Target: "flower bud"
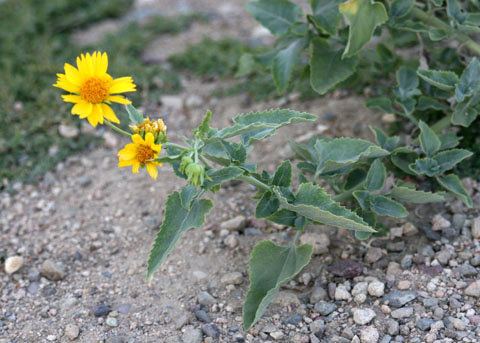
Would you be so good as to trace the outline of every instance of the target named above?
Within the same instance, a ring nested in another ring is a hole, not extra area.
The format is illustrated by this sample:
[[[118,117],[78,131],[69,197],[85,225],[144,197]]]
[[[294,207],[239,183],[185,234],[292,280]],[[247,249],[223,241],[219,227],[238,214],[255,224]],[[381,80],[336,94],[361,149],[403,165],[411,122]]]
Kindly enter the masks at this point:
[[[135,125],[130,126],[132,131],[141,135],[145,135],[150,132],[154,135],[155,142],[160,143],[165,143],[167,140],[167,134],[166,136],[167,129],[166,125],[162,119],[152,120],[147,117],[142,122]]]
[[[186,168],[189,164],[193,163],[193,159],[189,156],[183,156],[179,167],[179,171],[184,174],[186,174]]]
[[[185,173],[187,177],[189,182],[193,185],[198,187],[202,186],[205,178],[205,169],[203,165],[196,163],[189,163],[185,169]]]

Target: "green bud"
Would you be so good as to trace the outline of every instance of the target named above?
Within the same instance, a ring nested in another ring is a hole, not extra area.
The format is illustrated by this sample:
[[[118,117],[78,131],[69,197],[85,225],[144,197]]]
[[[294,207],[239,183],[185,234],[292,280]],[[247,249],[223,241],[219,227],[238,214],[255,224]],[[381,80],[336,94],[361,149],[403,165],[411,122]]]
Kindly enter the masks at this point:
[[[185,169],[185,173],[187,177],[189,182],[193,185],[198,187],[202,186],[205,178],[205,169],[203,165],[196,163],[189,163]]]
[[[189,156],[183,156],[180,164],[179,169],[181,173],[186,174],[186,169],[189,164],[193,163],[193,159]]]

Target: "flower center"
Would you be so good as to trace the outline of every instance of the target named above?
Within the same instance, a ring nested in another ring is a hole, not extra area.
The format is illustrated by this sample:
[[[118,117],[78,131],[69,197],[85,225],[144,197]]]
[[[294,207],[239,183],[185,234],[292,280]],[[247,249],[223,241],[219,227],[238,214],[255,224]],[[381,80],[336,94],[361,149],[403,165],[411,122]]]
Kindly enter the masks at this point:
[[[155,156],[155,151],[150,148],[150,147],[143,145],[139,145],[138,147],[137,145],[136,157],[138,161],[142,164],[144,164],[148,161],[153,159]]]
[[[82,99],[90,103],[100,103],[104,101],[108,97],[109,93],[109,82],[100,78],[96,77],[91,77],[84,82],[80,89],[80,95]]]

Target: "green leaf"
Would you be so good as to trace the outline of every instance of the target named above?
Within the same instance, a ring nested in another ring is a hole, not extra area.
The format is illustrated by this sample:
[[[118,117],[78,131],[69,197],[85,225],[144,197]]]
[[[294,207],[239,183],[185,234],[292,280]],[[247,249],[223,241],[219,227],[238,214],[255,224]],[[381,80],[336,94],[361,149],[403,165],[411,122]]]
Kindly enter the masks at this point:
[[[430,157],[436,153],[440,149],[441,145],[441,141],[437,135],[427,124],[420,120],[418,125],[421,131],[419,138],[422,149],[425,154]]]
[[[462,25],[465,21],[467,17],[467,15],[463,9],[462,9],[460,4],[458,0],[447,0],[447,15],[457,23]]]
[[[275,195],[268,191],[264,193],[262,197],[257,204],[256,209],[255,216],[258,218],[266,218],[272,215],[279,210],[279,201]]]
[[[200,124],[194,131],[195,136],[203,139],[208,137],[213,130],[210,126],[211,121],[213,113],[209,110],[205,113],[205,115]]]
[[[313,89],[318,93],[323,95],[339,83],[343,81],[353,74],[355,71],[357,63],[357,58],[342,58],[342,51],[332,47],[324,40],[317,37],[311,40],[310,76],[310,82]]]
[[[391,152],[392,151],[397,147],[400,141],[400,137],[398,136],[387,136],[381,129],[377,128],[370,127],[370,128],[374,134],[376,143],[382,148],[386,150]]]
[[[395,88],[394,92],[399,100],[405,100],[421,94],[420,90],[418,89],[419,81],[415,70],[404,66],[403,66],[398,69],[396,76],[398,87]]]
[[[411,175],[417,175],[410,167],[416,160],[418,156],[414,151],[406,147],[399,147],[394,150],[391,155],[391,160],[394,165],[404,172]]]
[[[417,159],[414,164],[413,162],[410,166],[410,169],[414,171],[417,175],[426,175],[430,177],[432,177],[441,174],[441,171],[437,161],[433,158],[427,157],[428,158],[423,158]]]
[[[376,214],[382,216],[387,216],[397,218],[403,218],[408,216],[408,212],[403,205],[387,197],[379,195],[370,195],[369,199],[370,205],[370,209]]]
[[[278,186],[289,187],[291,183],[292,172],[292,168],[290,162],[291,161],[286,160],[278,167],[273,177],[272,184]]]
[[[254,141],[266,138],[274,134],[276,130],[283,126],[294,123],[307,122],[312,122],[316,120],[315,116],[311,114],[287,109],[272,109],[270,110],[240,114],[233,119],[234,124],[231,126],[218,131],[215,136],[226,139],[236,136],[241,135],[242,140],[245,144],[249,144]]]
[[[353,196],[360,206],[361,209],[365,211],[365,210],[369,210],[370,206],[369,200],[370,198],[370,192],[362,190],[358,190],[353,192]]]
[[[340,12],[344,15],[350,27],[349,32],[348,42],[343,55],[345,57],[350,57],[358,53],[365,44],[369,42],[376,27],[384,23],[389,19],[385,8],[383,4],[379,2],[375,2],[371,0],[349,0],[339,5]]]
[[[467,207],[471,208],[473,207],[473,203],[472,199],[467,192],[458,176],[454,174],[449,175],[437,177],[437,180],[442,187],[456,195],[460,200],[464,202]]]
[[[365,232],[355,231],[355,238],[359,240],[365,240],[369,239],[372,235],[373,234],[369,232]]]
[[[210,189],[223,183],[237,178],[244,173],[243,169],[235,166],[231,166],[220,169],[211,169],[207,171],[207,177],[203,185],[205,188]]]
[[[159,267],[173,249],[178,242],[181,236],[189,229],[201,227],[204,223],[206,214],[209,212],[213,205],[210,200],[202,199],[190,200],[190,207],[186,209],[183,205],[181,196],[179,192],[174,192],[168,196],[165,209],[163,222],[156,237],[148,259],[147,268],[147,278],[151,279],[154,273]],[[184,202],[187,197],[184,196]]]
[[[439,137],[441,141],[441,145],[440,150],[444,150],[453,148],[457,146],[459,144],[460,140],[457,136],[455,132],[448,132],[439,136]]]
[[[451,122],[455,125],[460,125],[465,127],[469,127],[473,123],[477,117],[480,111],[477,107],[478,103],[480,103],[480,91],[477,91],[473,96],[466,100],[455,105],[454,111]]]
[[[392,101],[387,97],[374,97],[376,98],[371,98],[366,101],[366,107],[374,109],[378,109],[387,113],[394,113],[396,112],[394,108],[393,109]]]
[[[255,57],[250,53],[245,53],[240,56],[240,58],[238,62],[238,68],[235,77],[238,78],[251,75],[255,70],[256,68],[256,64]]]
[[[390,20],[396,20],[400,18],[404,17],[409,14],[409,13],[413,7],[415,2],[414,0],[396,0],[391,4],[390,8],[389,15]]]
[[[138,124],[142,122],[143,122],[144,118],[143,116],[133,105],[129,104],[125,106],[128,114],[129,115],[129,119],[132,124]]]
[[[353,164],[365,158],[376,158],[389,155],[389,152],[374,144],[366,140],[349,138],[334,138],[336,139],[324,140],[318,139],[315,144],[315,157],[317,164],[317,175],[341,171],[345,167]]]
[[[227,165],[231,163],[244,163],[246,158],[246,152],[245,148],[242,144],[232,143],[219,138],[211,138],[207,140],[205,145],[202,149],[201,153],[210,159],[221,165]]]
[[[295,68],[298,64],[299,57],[306,44],[306,40],[304,38],[300,38],[294,40],[288,44],[285,48],[281,49],[275,56],[273,60],[272,69],[273,78],[278,91],[282,93],[286,91]]]
[[[470,62],[466,68],[465,68],[455,89],[455,95],[457,102],[462,102],[468,97],[479,91],[480,85],[480,63],[475,56]]]
[[[352,230],[375,232],[361,217],[332,200],[330,196],[319,186],[310,183],[301,184],[293,202],[288,202],[287,198],[281,193],[278,187],[274,187],[274,191],[280,202],[280,207],[294,212],[314,222]]]
[[[266,218],[267,219],[275,223],[287,226],[294,227],[295,227],[295,222],[298,216],[295,212],[283,209],[282,209],[278,211],[277,211],[271,215]]]
[[[353,169],[347,176],[344,187],[344,190],[350,190],[355,187],[361,184],[361,183],[365,181],[366,177],[367,174],[365,170],[358,168],[357,169]]]
[[[450,107],[436,99],[432,97],[424,96],[420,96],[416,108],[419,111],[424,111],[433,109],[434,110],[447,112],[445,111],[450,111]]]
[[[310,3],[312,10],[313,15],[311,16],[316,27],[326,32],[331,35],[335,35],[336,33],[338,24],[340,19],[339,4],[343,2],[343,0],[310,0]]]
[[[423,80],[433,86],[445,91],[449,91],[455,89],[456,84],[459,82],[459,77],[455,73],[451,71],[430,70],[422,69],[417,70],[417,75]]]
[[[406,187],[398,186],[394,186],[390,192],[390,196],[395,199],[401,202],[419,204],[423,204],[437,202],[441,202],[445,200],[444,193],[436,193],[421,191],[413,189]]]
[[[246,6],[247,11],[259,22],[264,26],[270,30],[273,34],[278,35],[286,33],[295,22],[300,19],[302,12],[300,7],[286,0],[260,0],[249,2]]]
[[[299,246],[291,245],[287,247],[277,245],[270,241],[260,241],[254,248],[251,254],[249,265],[249,270],[250,286],[248,290],[243,308],[243,327],[246,332],[263,315],[267,307],[278,293],[281,286],[290,280],[304,268],[309,262],[313,251],[312,246],[307,244]]]
[[[459,163],[465,159],[470,157],[474,154],[468,150],[462,149],[451,149],[440,152],[432,157],[437,161],[441,173],[449,170],[455,167]]]
[[[385,166],[380,159],[376,159],[371,165],[366,178],[365,185],[366,189],[370,191],[374,191],[379,190],[383,188],[384,184],[387,174]]]

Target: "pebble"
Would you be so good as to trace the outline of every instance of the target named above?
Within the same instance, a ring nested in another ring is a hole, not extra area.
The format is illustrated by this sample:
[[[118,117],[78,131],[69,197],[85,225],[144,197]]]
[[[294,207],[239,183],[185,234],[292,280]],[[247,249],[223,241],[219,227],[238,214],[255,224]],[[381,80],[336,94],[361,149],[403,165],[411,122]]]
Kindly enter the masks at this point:
[[[192,272],[192,275],[195,280],[199,282],[205,280],[208,276],[205,272],[197,270]]]
[[[451,225],[450,221],[449,221],[440,214],[436,214],[432,219],[431,224],[432,222],[432,230],[435,231],[440,231],[444,229],[449,228]]]
[[[95,317],[102,317],[106,316],[111,312],[111,308],[109,305],[105,304],[102,303],[94,307],[92,311]]]
[[[211,306],[215,304],[216,303],[216,299],[209,293],[205,291],[203,291],[198,294],[197,299],[198,303],[205,306]]]
[[[324,332],[326,328],[324,320],[318,319],[309,324],[309,328],[311,332],[317,336],[320,336]]]
[[[242,273],[238,272],[234,272],[230,273],[223,275],[221,279],[221,283],[228,285],[230,284],[233,285],[238,285],[242,283],[243,281],[243,277]]]
[[[224,240],[224,244],[228,247],[232,249],[238,246],[239,242],[237,236],[233,234],[229,234]]]
[[[105,322],[108,326],[112,327],[116,327],[118,326],[118,322],[116,318],[112,317],[107,317],[106,321]]]
[[[246,223],[246,219],[243,215],[239,215],[229,220],[225,221],[220,224],[220,229],[223,229],[231,231],[239,231],[245,228]]]
[[[66,337],[70,340],[74,340],[78,337],[80,333],[80,329],[77,325],[73,324],[67,324],[65,327],[64,333]]]
[[[370,247],[367,251],[367,252],[364,259],[366,263],[374,263],[381,259],[383,255],[383,252],[381,248],[375,247]]]
[[[372,309],[366,308],[365,309],[361,308],[353,308],[352,311],[353,315],[353,319],[356,324],[363,325],[370,323],[376,316],[376,313]]]
[[[273,331],[275,332],[271,332],[270,335],[274,340],[280,340],[284,338],[284,333],[280,331]]]
[[[379,338],[379,334],[378,330],[374,327],[373,326],[369,326],[364,328],[360,331],[360,341],[363,343],[374,343],[378,342]]]
[[[477,217],[472,220],[471,229],[471,233],[473,238],[476,239],[480,239],[480,216],[478,217]]]
[[[410,317],[413,313],[413,308],[411,307],[407,307],[405,308],[400,308],[395,310],[391,312],[391,316],[396,319],[400,319]]]
[[[417,297],[416,293],[412,291],[400,291],[394,290],[389,293],[383,297],[383,300],[388,302],[390,306],[398,308],[403,306]]]
[[[334,263],[327,267],[329,272],[336,276],[347,278],[353,278],[359,276],[363,274],[363,265],[357,261],[351,260],[340,260]]]
[[[322,300],[326,300],[328,297],[328,295],[325,289],[322,287],[321,287],[318,286],[313,289],[309,299],[311,304],[314,304]]]
[[[417,235],[419,231],[418,228],[411,223],[407,222],[402,227],[403,231],[403,235],[409,237],[407,236],[412,236]]]
[[[202,343],[203,339],[203,336],[202,331],[191,326],[188,326],[182,336],[182,339],[183,343]]]
[[[326,301],[321,301],[317,303],[316,303],[314,307],[315,311],[316,311],[322,315],[325,316],[327,316],[336,310],[337,306],[333,303],[325,302]]]
[[[202,331],[207,337],[218,338],[220,335],[220,331],[215,323],[208,323],[203,325],[202,326]]]
[[[315,255],[319,255],[328,253],[329,251],[330,240],[327,234],[323,233],[310,233],[308,232],[301,235],[300,240],[302,244],[311,244],[313,247],[313,254]]]
[[[206,323],[211,323],[212,320],[211,319],[206,311],[202,310],[197,310],[196,312],[195,310],[195,315],[198,320],[203,322]]]
[[[350,301],[352,298],[350,294],[347,289],[343,285],[339,285],[338,287],[337,285],[335,292],[335,297],[334,295],[335,300],[340,300],[340,301],[344,300],[346,301]]]
[[[368,292],[371,296],[380,297],[384,295],[385,285],[383,282],[377,281],[372,281],[368,286]]]
[[[399,331],[399,323],[393,319],[387,319],[387,333],[390,335],[398,335]]]
[[[55,262],[51,260],[45,260],[41,267],[40,274],[46,278],[52,281],[58,281],[64,279],[65,275],[66,275],[64,267],[58,263]]]
[[[421,318],[416,321],[416,327],[421,330],[423,331],[427,331],[430,330],[431,325],[433,324],[434,320],[430,318]]]
[[[366,282],[360,282],[356,284],[355,285],[351,292],[353,296],[355,296],[361,294],[367,294],[368,283]]]
[[[405,290],[410,289],[411,285],[411,282],[407,280],[400,280],[397,285],[397,288],[400,290]]]
[[[451,322],[454,328],[458,330],[462,331],[466,329],[466,323],[464,323],[461,319],[455,318],[451,318]]]
[[[464,294],[468,296],[480,298],[480,280],[478,280],[473,282],[465,289]]]
[[[65,138],[74,138],[78,136],[79,134],[79,130],[76,126],[72,126],[63,124],[60,124],[58,128],[59,135]]]
[[[11,257],[6,258],[4,267],[7,274],[12,274],[16,272],[21,269],[24,263],[24,258],[20,256],[11,256]]]

